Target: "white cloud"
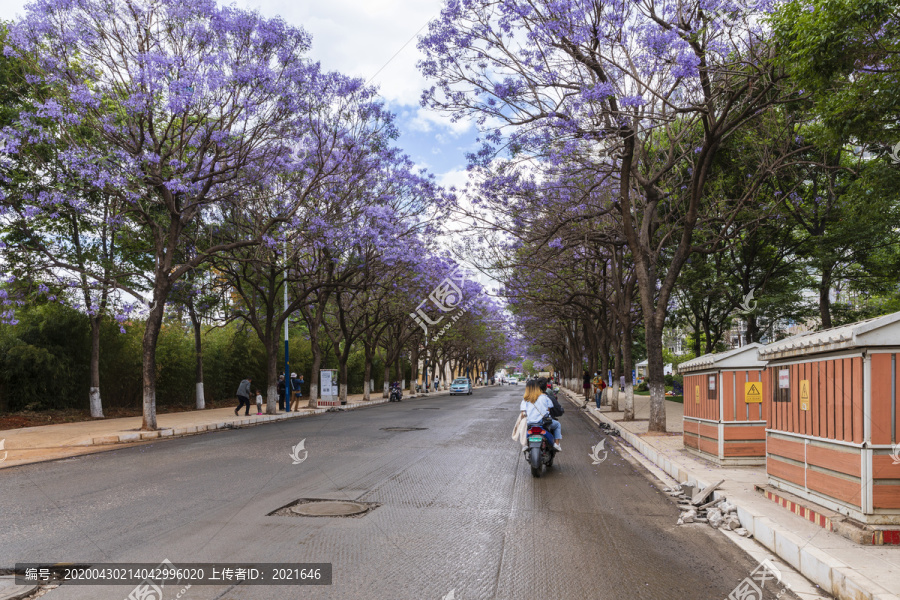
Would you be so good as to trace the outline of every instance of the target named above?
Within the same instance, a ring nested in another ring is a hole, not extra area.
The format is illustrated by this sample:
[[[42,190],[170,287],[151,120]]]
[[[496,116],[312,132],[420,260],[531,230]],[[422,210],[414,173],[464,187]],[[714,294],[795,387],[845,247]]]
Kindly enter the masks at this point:
[[[463,168],[446,171],[437,178],[439,184],[447,189],[454,187],[458,190],[462,190],[469,181],[470,172]]]
[[[280,15],[289,23],[303,27],[313,35],[312,58],[321,61],[325,68],[361,77],[367,81],[374,77],[371,84],[379,86],[381,93],[388,101],[406,105],[417,105],[422,90],[429,86],[415,66],[420,57],[414,37],[426,31],[426,23],[439,16],[442,0],[340,0],[319,1],[307,0],[237,0],[238,5],[258,9],[266,16]]]
[[[443,129],[449,132],[453,137],[459,137],[473,129],[473,122],[466,120],[460,120],[456,122],[451,121],[449,116],[420,107],[408,123],[412,130],[428,133],[438,129]]]

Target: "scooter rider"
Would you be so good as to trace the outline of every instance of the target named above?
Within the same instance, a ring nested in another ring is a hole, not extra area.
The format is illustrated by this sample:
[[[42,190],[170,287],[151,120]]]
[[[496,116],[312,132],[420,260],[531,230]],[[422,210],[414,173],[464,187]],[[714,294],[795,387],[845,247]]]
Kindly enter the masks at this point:
[[[551,417],[558,418],[564,414],[564,410],[558,401],[557,395],[550,382],[542,377],[537,380],[538,385],[542,392],[544,394],[551,400],[552,406],[549,410]]]
[[[398,381],[391,383],[390,388],[390,394],[389,401],[394,402],[401,402],[402,394],[401,385],[402,384]]]
[[[553,442],[554,448],[557,452],[561,451],[560,440],[561,442],[561,425],[557,420],[551,419],[550,425],[543,425],[544,416],[550,414],[550,409],[553,408],[553,401],[540,388],[538,381],[534,380],[529,380],[526,384],[526,388],[523,400],[520,407],[525,416],[528,426],[541,426],[547,431]]]

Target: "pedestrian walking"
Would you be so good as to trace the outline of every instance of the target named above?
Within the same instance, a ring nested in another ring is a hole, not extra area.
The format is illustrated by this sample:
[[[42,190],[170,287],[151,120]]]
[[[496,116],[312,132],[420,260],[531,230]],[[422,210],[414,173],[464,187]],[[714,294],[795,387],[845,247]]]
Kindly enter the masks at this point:
[[[591,376],[587,371],[583,371],[583,385],[584,395],[585,399],[584,406],[586,406],[589,399],[589,395],[591,387]]]
[[[285,383],[284,374],[279,375],[279,379],[277,385],[277,392],[279,400],[279,411],[284,411],[285,409],[286,386]]]
[[[235,414],[237,417],[242,406],[246,406],[245,412],[245,416],[249,416],[251,387],[252,379],[250,378],[246,378],[240,382],[239,387],[237,391],[237,395],[239,402],[238,406],[235,410]]]
[[[295,411],[299,409],[299,405],[302,394],[302,386],[305,380],[301,374],[298,379],[297,373],[292,373],[291,377],[292,395],[291,410]]]
[[[262,413],[262,405],[263,399],[260,390],[256,389],[256,397],[257,415],[261,415]]]
[[[592,383],[594,387],[594,396],[596,407],[599,411],[601,405],[603,391],[606,387],[606,384],[603,378],[599,373],[595,373],[595,377],[593,378]]]

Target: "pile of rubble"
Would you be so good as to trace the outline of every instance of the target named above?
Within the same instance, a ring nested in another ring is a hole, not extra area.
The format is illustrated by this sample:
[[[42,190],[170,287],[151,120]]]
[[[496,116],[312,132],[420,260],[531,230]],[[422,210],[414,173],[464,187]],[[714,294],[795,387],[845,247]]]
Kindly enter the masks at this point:
[[[601,421],[599,424],[600,429],[606,434],[614,436],[618,436],[621,434],[617,428],[611,426],[607,423],[605,421]]]
[[[715,528],[721,528],[731,530],[737,534],[745,537],[749,537],[749,532],[743,527],[737,514],[737,507],[729,502],[724,498],[710,499],[711,494],[725,481],[724,480],[700,490],[687,483],[681,483],[679,487],[671,488],[665,488],[665,492],[676,499],[682,513],[677,522],[677,526],[689,523],[706,523]]]

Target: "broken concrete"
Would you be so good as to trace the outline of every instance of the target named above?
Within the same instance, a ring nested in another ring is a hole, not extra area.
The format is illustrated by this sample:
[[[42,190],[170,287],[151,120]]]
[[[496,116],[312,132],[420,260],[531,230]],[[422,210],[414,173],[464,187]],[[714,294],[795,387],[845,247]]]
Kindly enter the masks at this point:
[[[715,484],[707,486],[693,496],[691,502],[695,505],[703,504],[708,496],[720,486],[724,483],[724,480],[721,480]]]
[[[682,511],[677,521],[678,525],[693,523],[707,523],[712,527],[725,529],[733,531],[744,537],[749,537],[749,532],[742,525],[737,514],[737,507],[723,498],[719,498],[707,501],[709,495],[724,482],[720,481],[699,491],[693,486],[684,483],[676,488],[664,488],[664,492],[676,500],[678,508]]]

